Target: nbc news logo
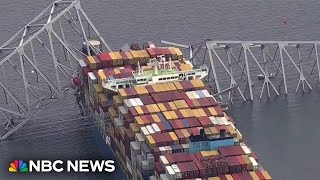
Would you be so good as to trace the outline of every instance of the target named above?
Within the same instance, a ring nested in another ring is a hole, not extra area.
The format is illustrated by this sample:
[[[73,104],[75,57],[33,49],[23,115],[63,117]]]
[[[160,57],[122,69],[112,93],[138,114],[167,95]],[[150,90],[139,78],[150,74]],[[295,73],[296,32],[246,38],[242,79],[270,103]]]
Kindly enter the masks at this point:
[[[73,161],[69,160],[66,163],[66,167],[64,166],[64,162],[61,160],[52,161],[48,160],[40,160],[34,161],[30,160],[28,164],[29,164],[29,168],[26,163],[25,163],[21,160],[15,160],[10,164],[9,168],[9,172],[15,173],[18,172],[57,172],[59,173],[64,171],[69,172],[114,172],[115,170],[114,160],[104,160],[100,161],[96,160],[95,161],[89,160],[77,160]]]

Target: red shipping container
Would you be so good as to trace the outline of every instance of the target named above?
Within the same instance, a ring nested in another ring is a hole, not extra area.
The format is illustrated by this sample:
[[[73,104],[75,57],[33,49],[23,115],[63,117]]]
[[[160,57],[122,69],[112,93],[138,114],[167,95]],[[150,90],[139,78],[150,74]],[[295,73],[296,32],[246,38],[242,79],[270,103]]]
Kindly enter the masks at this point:
[[[187,99],[185,100],[188,105],[190,108],[194,108],[195,106],[192,101],[191,99]]]
[[[105,52],[98,55],[98,56],[101,62],[101,68],[105,68],[112,67],[112,63],[113,63],[111,58],[109,54]]]
[[[148,91],[151,95],[155,93],[155,92],[151,85],[147,85],[145,86]]]
[[[174,159],[173,154],[169,154],[165,155],[165,156],[169,163],[171,166],[171,164],[175,164],[175,160]]]
[[[169,122],[173,129],[179,129],[178,125],[177,125],[175,120],[173,120],[169,121]]]
[[[262,175],[261,171],[255,171],[256,175],[258,176],[260,180],[265,180],[265,178],[263,174]]]
[[[205,128],[209,127],[213,125],[212,122],[209,117],[199,117],[198,120],[200,122],[201,126]]]
[[[165,173],[165,169],[164,168],[160,162],[155,162],[155,166],[154,164],[156,174],[159,176],[160,174],[164,174]]]
[[[236,156],[236,157],[238,160],[241,166],[242,171],[246,171],[247,169],[247,164],[245,160],[244,160],[242,156]]]
[[[228,180],[226,176],[224,175],[219,175],[219,178],[222,180]]]
[[[242,180],[244,179],[241,179],[239,175],[237,174],[231,174],[234,180]]]
[[[141,100],[144,105],[154,104],[155,103],[152,97],[150,96],[144,96],[139,98],[141,99]]]
[[[163,103],[163,104],[165,107],[167,111],[168,111],[172,110],[171,106],[167,103]]]
[[[250,174],[249,172],[241,172],[243,173],[239,173],[239,176],[242,178],[240,179],[250,180],[254,180]]]
[[[214,108],[218,115],[218,117],[224,117],[223,111],[222,110],[220,106],[218,106],[214,107]]]
[[[221,154],[225,157],[232,156],[245,155],[245,153],[241,147],[242,146],[231,146],[227,147],[222,147],[217,150],[221,153],[219,154]]]
[[[129,108],[129,111],[132,116],[137,116],[138,114],[134,107],[130,107],[132,108]]]
[[[182,114],[179,110],[174,110],[175,113],[179,119],[183,119],[184,118]]]

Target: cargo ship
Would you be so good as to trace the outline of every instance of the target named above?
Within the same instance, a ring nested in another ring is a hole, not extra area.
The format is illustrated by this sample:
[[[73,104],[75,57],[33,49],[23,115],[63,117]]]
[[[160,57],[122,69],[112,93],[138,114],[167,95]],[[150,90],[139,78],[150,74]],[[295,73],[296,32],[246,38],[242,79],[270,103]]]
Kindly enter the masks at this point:
[[[112,151],[127,179],[138,180],[177,180],[187,179],[220,180],[271,180],[269,173],[262,168],[256,155],[245,143],[242,136],[231,116],[224,112],[219,103],[215,98],[211,89],[203,82],[208,74],[208,69],[205,65],[195,66],[184,57],[180,49],[175,47],[156,47],[152,42],[147,42],[141,49],[139,45],[132,46],[126,51],[120,51],[96,53],[92,52],[79,62],[79,77],[81,81],[80,92],[84,108],[94,117],[102,136]],[[99,49],[99,44],[95,41],[94,45]]]

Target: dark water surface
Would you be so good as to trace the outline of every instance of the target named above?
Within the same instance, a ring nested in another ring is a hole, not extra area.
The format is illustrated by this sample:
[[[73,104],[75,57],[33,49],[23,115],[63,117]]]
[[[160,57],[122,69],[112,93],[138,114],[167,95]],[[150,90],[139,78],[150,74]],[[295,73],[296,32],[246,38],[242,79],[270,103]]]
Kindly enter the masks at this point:
[[[136,41],[141,42],[148,40],[158,41],[162,39],[187,44],[201,41],[205,36],[217,40],[320,40],[320,1],[313,0],[296,0],[262,1],[244,0],[240,1],[226,0],[190,0],[186,1],[170,0],[149,0],[129,1],[119,0],[110,2],[99,0],[83,0],[82,4],[87,14],[113,49],[118,49],[123,43]],[[283,96],[272,100],[257,100],[248,103],[236,102],[231,111],[234,118],[247,143],[253,148],[265,169],[269,170],[274,179],[285,180],[319,179],[317,171],[320,160],[319,154],[320,121],[318,113],[320,102],[320,91],[316,87],[312,93],[300,94],[290,93],[287,97]],[[7,169],[10,161],[17,158],[26,159],[89,159],[93,158],[102,159],[108,159],[107,150],[97,132],[92,121],[85,119],[79,119],[78,110],[74,103],[73,97],[68,97],[65,101],[53,106],[44,114],[25,126],[24,133],[13,138],[11,142],[0,143],[0,179],[52,179],[108,179],[113,178],[106,174],[90,175],[82,174],[53,176],[40,174],[32,175],[9,175]],[[52,2],[47,0],[1,0],[0,5],[0,44],[2,44],[17,31]]]

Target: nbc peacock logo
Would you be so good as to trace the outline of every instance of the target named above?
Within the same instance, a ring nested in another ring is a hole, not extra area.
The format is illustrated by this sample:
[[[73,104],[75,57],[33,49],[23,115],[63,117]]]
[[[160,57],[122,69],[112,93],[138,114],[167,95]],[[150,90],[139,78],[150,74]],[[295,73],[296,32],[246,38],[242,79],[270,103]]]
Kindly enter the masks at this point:
[[[26,163],[25,163],[21,160],[15,160],[10,164],[9,171],[10,172],[14,173],[19,172],[27,172],[29,171]]]

